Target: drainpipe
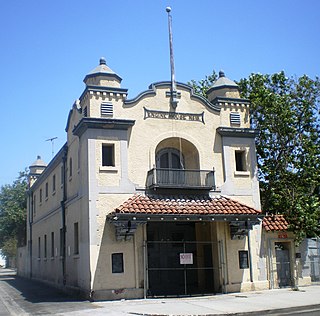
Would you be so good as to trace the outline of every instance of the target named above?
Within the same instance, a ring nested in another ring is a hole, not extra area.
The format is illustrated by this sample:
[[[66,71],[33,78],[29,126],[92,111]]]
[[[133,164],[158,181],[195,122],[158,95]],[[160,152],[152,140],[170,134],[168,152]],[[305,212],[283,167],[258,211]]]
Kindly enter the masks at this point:
[[[63,285],[66,285],[66,211],[67,191],[67,171],[66,173],[67,167],[67,158],[68,148],[66,145],[64,149],[64,154],[62,159],[63,161],[63,198],[61,202],[62,227],[62,234],[61,238],[62,238],[61,244],[62,250],[62,267]]]
[[[248,230],[247,234],[248,240],[248,250],[249,264],[250,280],[250,282],[253,282],[253,274],[252,263],[251,248],[250,231],[249,223],[247,221],[246,224]]]

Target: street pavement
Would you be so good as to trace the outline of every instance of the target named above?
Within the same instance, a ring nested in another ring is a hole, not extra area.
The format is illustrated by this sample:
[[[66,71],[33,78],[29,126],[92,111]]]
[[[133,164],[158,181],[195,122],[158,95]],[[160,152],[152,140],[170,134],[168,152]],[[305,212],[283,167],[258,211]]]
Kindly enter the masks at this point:
[[[179,298],[165,298],[91,302],[87,301],[82,301],[76,298],[68,296],[56,289],[39,282],[22,278],[16,277],[14,270],[0,269],[0,316],[17,315],[58,315],[62,316],[101,315],[114,316],[153,315],[240,315],[320,315],[320,285],[314,285],[293,290],[289,288],[272,290],[225,294],[210,296]]]

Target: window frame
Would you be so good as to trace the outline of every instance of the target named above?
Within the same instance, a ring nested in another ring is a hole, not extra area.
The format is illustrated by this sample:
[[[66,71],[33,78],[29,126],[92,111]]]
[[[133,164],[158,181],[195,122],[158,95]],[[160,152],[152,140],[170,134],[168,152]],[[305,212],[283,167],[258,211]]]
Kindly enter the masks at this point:
[[[103,143],[101,149],[101,167],[106,168],[114,168],[116,167],[115,156],[115,144],[113,143]],[[112,156],[110,157],[106,157],[107,154],[105,150],[107,150],[107,148],[111,149],[111,153],[108,154]],[[109,161],[107,162],[106,160],[110,160],[111,162],[109,165]]]
[[[111,256],[111,266],[112,274],[117,274],[124,273],[124,255],[121,251],[121,253],[112,253]]]
[[[80,239],[79,241],[80,236],[79,231],[79,222],[75,222],[74,225],[74,237],[73,254],[75,255],[79,255],[79,245]]]

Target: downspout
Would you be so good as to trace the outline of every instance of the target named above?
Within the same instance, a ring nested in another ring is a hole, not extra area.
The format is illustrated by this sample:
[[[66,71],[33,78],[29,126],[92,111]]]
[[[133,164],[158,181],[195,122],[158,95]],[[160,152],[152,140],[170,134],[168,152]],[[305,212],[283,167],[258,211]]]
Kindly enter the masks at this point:
[[[62,160],[63,162],[63,198],[61,202],[62,227],[62,234],[61,238],[62,238],[61,244],[62,248],[62,267],[63,285],[66,285],[66,211],[67,191],[67,171],[66,173],[67,167],[67,158],[68,148],[66,145],[64,148],[64,152]]]
[[[250,280],[251,284],[253,281],[253,274],[252,263],[251,248],[250,231],[249,226],[247,221],[246,224],[248,230],[247,234],[248,240],[248,248],[249,264]]]

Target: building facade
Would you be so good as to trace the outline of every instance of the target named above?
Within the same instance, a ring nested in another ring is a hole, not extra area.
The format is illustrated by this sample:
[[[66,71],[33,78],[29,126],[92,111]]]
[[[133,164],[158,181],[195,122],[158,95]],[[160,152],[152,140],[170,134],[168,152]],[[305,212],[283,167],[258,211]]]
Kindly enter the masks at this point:
[[[84,77],[85,89],[69,113],[66,129],[68,140],[48,165],[39,158],[30,167],[30,185],[28,195],[28,246],[20,261],[20,274],[47,282],[59,287],[76,291],[92,299],[138,298],[155,296],[208,294],[263,289],[269,288],[267,260],[263,253],[261,215],[255,144],[256,131],[250,127],[248,100],[241,99],[238,86],[221,72],[205,98],[195,95],[191,87],[178,82],[174,91],[171,82],[154,83],[134,99],[127,99],[128,90],[121,87],[121,78],[109,68],[102,57],[99,65]]]

